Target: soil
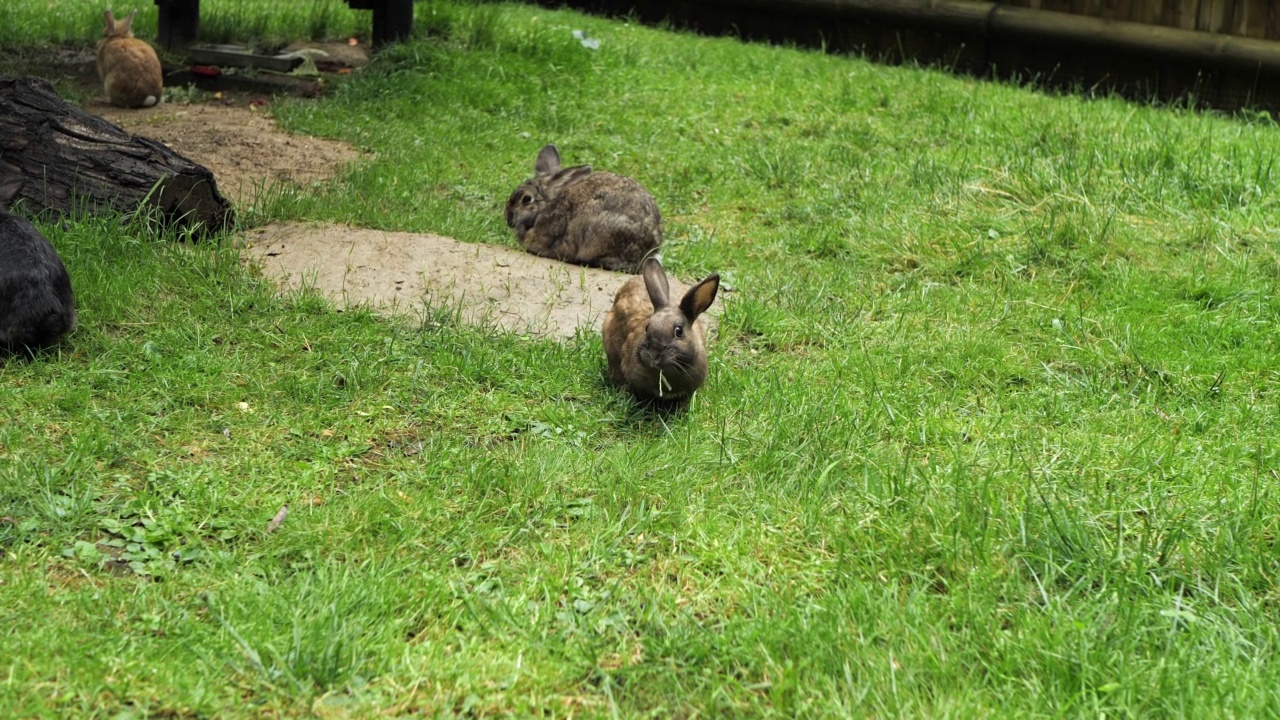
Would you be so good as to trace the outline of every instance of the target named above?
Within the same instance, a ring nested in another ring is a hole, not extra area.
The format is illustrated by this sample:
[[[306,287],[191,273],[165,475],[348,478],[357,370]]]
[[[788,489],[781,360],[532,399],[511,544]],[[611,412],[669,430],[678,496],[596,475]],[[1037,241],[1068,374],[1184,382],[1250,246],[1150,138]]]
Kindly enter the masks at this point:
[[[260,193],[279,183],[303,187],[326,180],[346,165],[359,158],[361,154],[346,144],[336,141],[284,133],[277,128],[265,103],[251,105],[252,99],[227,102],[219,101],[194,104],[165,103],[154,107],[133,110],[118,108],[99,101],[90,101],[85,109],[112,121],[131,133],[156,140],[212,171],[221,192],[237,206],[251,204]]]
[[[269,225],[245,231],[241,240],[246,262],[256,265],[283,290],[311,288],[343,307],[361,305],[392,313],[418,313],[425,306],[457,308],[460,320],[533,336],[572,338],[579,329],[595,333],[626,275],[547,260],[508,247],[466,242],[438,235],[385,232],[353,227],[293,223]],[[85,109],[115,122],[129,132],[159,141],[212,171],[222,192],[239,208],[252,204],[259,193],[281,183],[303,187],[329,181],[362,154],[340,141],[288,134],[277,127],[270,113],[271,97],[229,92],[204,102],[168,102],[153,108],[129,110],[108,105],[92,75],[92,56],[56,59],[49,69],[88,88],[96,86],[98,96],[86,103]]]
[[[288,289],[315,288],[341,305],[366,305],[394,312],[421,312],[423,306],[455,310],[462,321],[533,336],[572,338],[579,329],[598,333],[605,312],[627,276],[604,270],[577,266],[534,256],[512,248],[465,242],[437,235],[390,232],[343,226],[294,223],[264,226],[245,232],[245,256],[260,265],[265,275],[276,279]]]

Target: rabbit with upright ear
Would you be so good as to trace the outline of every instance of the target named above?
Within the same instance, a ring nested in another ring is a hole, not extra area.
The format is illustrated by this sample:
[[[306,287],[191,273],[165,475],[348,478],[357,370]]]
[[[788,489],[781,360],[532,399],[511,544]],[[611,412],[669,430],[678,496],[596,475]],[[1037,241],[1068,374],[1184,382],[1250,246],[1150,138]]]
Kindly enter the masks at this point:
[[[52,344],[74,327],[76,318],[70,278],[60,258],[48,240],[28,221],[9,212],[10,206],[25,182],[21,176],[0,170],[0,350],[9,352],[34,349]]]
[[[163,80],[161,64],[155,51],[149,44],[132,36],[131,26],[138,12],[136,8],[123,20],[116,20],[110,9],[104,11],[105,29],[96,51],[96,68],[111,104],[128,108],[148,107],[156,105],[162,98]]]
[[[671,304],[669,280],[659,260],[650,257],[644,262],[641,276],[631,278],[621,288],[603,322],[603,339],[610,380],[641,398],[669,401],[687,400],[704,382],[708,373],[705,320],[700,318],[715,299],[719,284],[719,274],[711,275],[686,291],[677,304]]]
[[[535,176],[517,187],[506,204],[505,219],[523,247],[532,254],[578,264],[635,272],[643,260],[657,251],[662,241],[662,220],[656,201],[644,187],[631,178],[607,172],[595,172],[587,165],[562,168],[557,147],[549,143],[540,152],[535,163]]]

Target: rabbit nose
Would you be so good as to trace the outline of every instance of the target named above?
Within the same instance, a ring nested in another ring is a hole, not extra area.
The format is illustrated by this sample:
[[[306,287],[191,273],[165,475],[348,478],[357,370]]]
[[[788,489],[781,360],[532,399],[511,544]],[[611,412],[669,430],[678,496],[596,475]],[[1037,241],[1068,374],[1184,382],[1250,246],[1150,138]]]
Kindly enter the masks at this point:
[[[668,367],[677,365],[682,359],[683,355],[679,348],[667,346],[660,352],[660,364]]]

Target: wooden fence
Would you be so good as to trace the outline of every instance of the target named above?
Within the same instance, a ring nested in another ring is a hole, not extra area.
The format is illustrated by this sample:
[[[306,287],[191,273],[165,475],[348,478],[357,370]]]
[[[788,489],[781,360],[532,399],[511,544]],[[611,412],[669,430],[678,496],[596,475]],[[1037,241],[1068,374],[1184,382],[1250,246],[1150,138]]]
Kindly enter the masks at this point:
[[[857,52],[888,62],[915,62],[938,65],[960,72],[1032,81],[1040,85],[1121,93],[1138,99],[1193,100],[1196,104],[1231,110],[1248,107],[1280,114],[1280,32],[1276,31],[1280,0],[534,0],[552,6],[567,5],[591,11],[630,16],[649,22],[665,22],[707,33],[729,33],[742,38],[820,47],[836,52]]]
[[[1275,0],[995,0],[999,4],[1091,16],[1104,19],[1136,22],[1151,25],[1159,25],[1187,30],[1197,30],[1251,38],[1280,40],[1280,3]]]

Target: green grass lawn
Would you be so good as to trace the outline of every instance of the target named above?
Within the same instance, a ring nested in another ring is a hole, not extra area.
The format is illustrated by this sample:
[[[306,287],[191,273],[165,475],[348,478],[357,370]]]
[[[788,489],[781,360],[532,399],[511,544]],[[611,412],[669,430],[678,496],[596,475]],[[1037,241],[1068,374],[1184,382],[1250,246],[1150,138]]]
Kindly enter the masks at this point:
[[[1277,128],[1272,122],[1061,96],[927,70],[683,34],[530,6],[438,1],[417,4],[418,39],[389,49],[323,99],[274,105],[285,128],[345,140],[375,153],[322,191],[274,197],[244,218],[330,220],[513,245],[500,210],[544,142],[557,142],[566,160],[633,175],[653,190],[667,220],[666,263],[683,278],[719,271],[728,285],[708,382],[688,412],[653,415],[605,385],[598,332],[562,345],[461,326],[441,307],[412,322],[336,310],[312,296],[277,296],[223,244],[188,245],[112,218],[42,224],[73,274],[81,324],[61,350],[0,368],[0,717],[368,717],[386,715],[610,717],[1274,716],[1280,714],[1278,348]],[[369,19],[342,4],[209,0],[204,9],[220,32],[307,36],[320,15],[327,33],[364,32]],[[89,27],[53,22],[43,1],[8,2],[0,39],[92,43],[100,6],[65,2]],[[598,52],[580,46],[574,28],[602,41]],[[275,533],[266,525],[285,504],[290,513]]]

